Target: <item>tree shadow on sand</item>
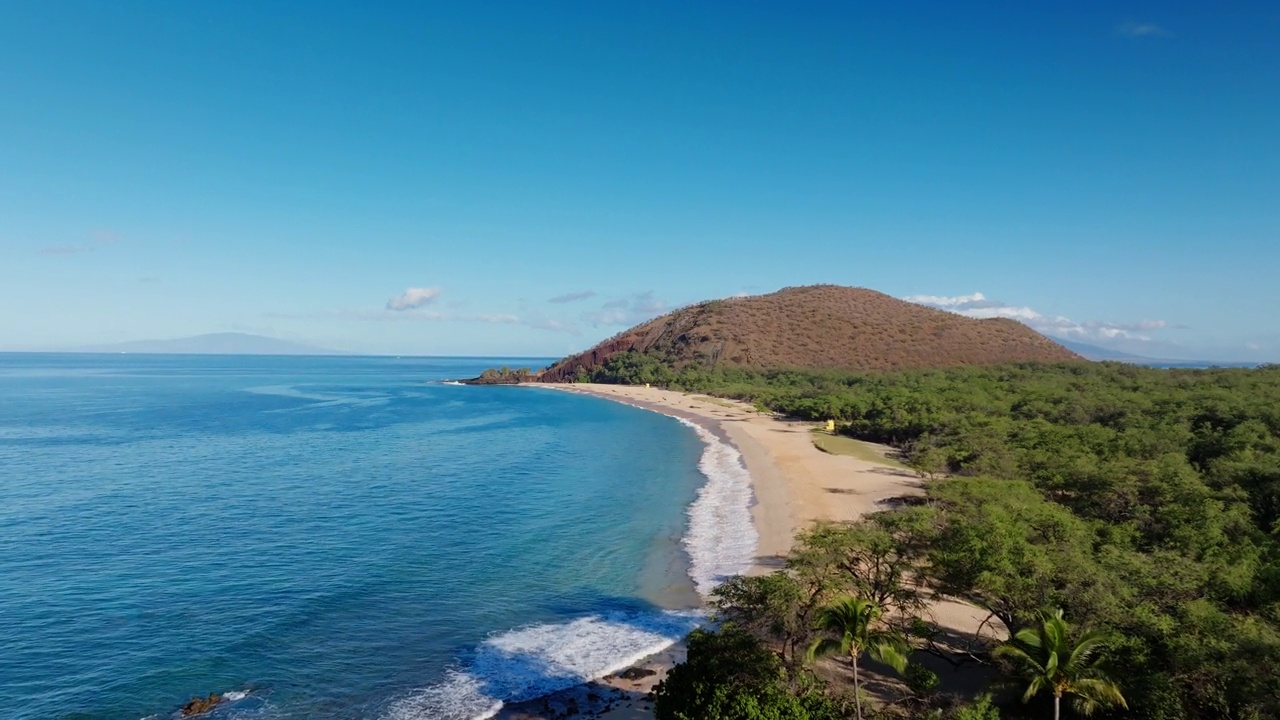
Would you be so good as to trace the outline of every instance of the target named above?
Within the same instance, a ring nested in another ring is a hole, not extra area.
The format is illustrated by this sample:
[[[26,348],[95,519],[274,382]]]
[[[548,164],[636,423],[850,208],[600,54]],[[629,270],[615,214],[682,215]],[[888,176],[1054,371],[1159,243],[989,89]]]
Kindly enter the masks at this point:
[[[787,557],[780,555],[768,555],[766,556],[757,556],[754,562],[757,567],[772,570],[779,570],[787,568]]]
[[[895,468],[881,465],[877,465],[867,470],[869,472],[884,475],[909,478],[920,481],[919,475],[912,471],[899,468]],[[918,486],[923,487],[923,482],[918,482]]]

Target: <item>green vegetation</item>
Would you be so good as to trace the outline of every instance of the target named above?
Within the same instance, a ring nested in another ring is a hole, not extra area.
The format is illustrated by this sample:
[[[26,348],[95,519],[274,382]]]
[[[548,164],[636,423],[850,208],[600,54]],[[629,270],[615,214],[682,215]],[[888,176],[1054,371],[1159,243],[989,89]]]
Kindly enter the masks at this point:
[[[531,382],[535,377],[534,373],[528,368],[520,368],[514,369],[504,366],[497,369],[490,368],[483,371],[479,377],[468,381],[470,384],[483,385],[498,385],[515,384]]]
[[[701,402],[705,402],[711,404],[730,409],[737,409],[737,406],[733,403],[720,398],[716,398],[703,395],[694,395],[691,399]]]
[[[878,450],[871,444],[845,436],[829,434],[817,428],[812,433],[812,438],[815,446],[820,450],[829,454],[850,456],[864,461],[879,463],[908,470],[906,465]]]
[[[1062,696],[1074,696],[1074,708],[1082,715],[1089,716],[1104,707],[1128,707],[1118,686],[1099,667],[1100,654],[1112,641],[1104,632],[1091,631],[1074,640],[1061,610],[1046,615],[1039,627],[1021,629],[1011,642],[996,648],[994,656],[1008,659],[1028,682],[1022,700],[1027,703],[1044,689],[1053,695],[1053,718],[1059,720]]]
[[[659,720],[836,720],[842,716],[838,703],[787,673],[776,655],[768,650],[755,636],[730,624],[714,633],[696,629],[688,638],[688,660],[677,666],[655,690],[655,717]]]
[[[844,436],[893,445],[927,481],[924,498],[848,525],[818,525],[801,537],[785,571],[767,578],[735,578],[720,589],[719,612],[774,652],[789,678],[804,676],[803,650],[818,636],[819,609],[843,594],[871,601],[884,610],[882,620],[908,639],[915,650],[959,664],[989,664],[1028,689],[1025,663],[976,640],[963,647],[920,618],[932,594],[962,599],[986,610],[1023,640],[1045,630],[1045,610],[1061,607],[1086,638],[1101,632],[1112,641],[1090,652],[1088,671],[1106,669],[1129,706],[1102,707],[1107,693],[1089,695],[1103,717],[1258,719],[1280,715],[1280,369],[1160,370],[1114,364],[1019,365],[870,375],[829,372],[673,369],[642,355],[615,356],[591,378],[599,382],[647,382],[751,402],[762,409],[815,420],[835,418]],[[987,710],[944,708],[925,697],[894,708],[921,717]],[[1004,711],[1042,717],[1040,706],[1014,703]],[[1023,652],[1048,672],[1047,662],[1024,643]],[[1073,676],[1076,688],[1096,688],[1087,674]],[[1064,687],[1046,674],[1047,689]]]
[[[849,658],[853,670],[856,718],[862,720],[861,690],[859,660],[864,653],[874,660],[891,666],[901,674],[906,671],[908,647],[894,632],[877,627],[882,611],[877,604],[869,600],[852,596],[840,596],[820,609],[816,618],[816,628],[826,633],[815,640],[809,648],[808,657],[810,661],[822,656],[835,655]]]

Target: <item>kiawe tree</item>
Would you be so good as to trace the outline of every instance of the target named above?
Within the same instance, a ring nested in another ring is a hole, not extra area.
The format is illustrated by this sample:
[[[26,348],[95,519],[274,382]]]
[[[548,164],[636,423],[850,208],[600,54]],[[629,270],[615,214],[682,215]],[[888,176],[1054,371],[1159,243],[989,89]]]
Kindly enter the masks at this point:
[[[907,662],[907,644],[898,636],[877,626],[881,613],[880,607],[871,600],[843,595],[821,609],[817,616],[818,629],[829,634],[816,640],[809,649],[808,656],[811,661],[821,656],[837,655],[850,658],[854,676],[855,706],[858,720],[862,719],[861,686],[859,660],[864,653],[879,662],[889,665],[900,673],[904,672]]]
[[[1068,695],[1073,696],[1073,708],[1086,717],[1103,708],[1119,706],[1127,709],[1127,704],[1118,686],[1100,668],[1103,653],[1112,642],[1111,636],[1097,631],[1087,632],[1073,639],[1069,624],[1065,621],[1062,609],[1044,614],[1038,627],[1021,629],[1012,641],[995,649],[995,656],[1010,661],[1017,673],[1028,682],[1022,700],[1028,702],[1045,689],[1053,694],[1053,717],[1058,720],[1062,697]]]
[[[755,636],[730,622],[715,632],[699,629],[687,636],[687,661],[676,666],[654,690],[654,717],[658,720],[836,720],[842,716],[838,707],[820,692],[793,687],[786,671],[777,655],[763,645]]]

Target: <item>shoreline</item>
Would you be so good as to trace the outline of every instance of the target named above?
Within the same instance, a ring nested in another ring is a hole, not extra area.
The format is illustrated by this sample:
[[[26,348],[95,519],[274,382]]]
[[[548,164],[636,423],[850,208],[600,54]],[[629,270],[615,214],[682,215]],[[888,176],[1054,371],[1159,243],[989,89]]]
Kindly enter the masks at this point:
[[[589,385],[576,386],[550,385],[554,389],[588,395],[626,404],[696,424],[737,451],[751,480],[752,494],[750,509],[757,536],[756,557],[747,573],[753,575],[766,574],[777,568],[790,549],[797,525],[787,484],[768,449],[749,433],[733,424],[751,417],[780,423],[784,423],[743,403],[719,399],[713,401],[701,400],[699,396],[672,391],[629,386]],[[636,391],[656,392],[667,396],[650,399],[636,397]]]
[[[872,457],[883,456],[879,462],[849,455],[831,454],[818,449],[811,433],[817,423],[791,420],[761,412],[744,403],[671,390],[637,386],[547,383],[538,387],[592,396],[667,415],[701,428],[736,450],[751,480],[750,510],[758,545],[746,574],[764,575],[782,568],[797,533],[817,521],[846,522],[885,508],[900,497],[923,495],[923,479],[888,460],[886,447],[864,444]],[[627,680],[625,671],[533,701],[515,704],[495,715],[500,720],[559,720],[576,717],[615,720],[648,720],[653,718],[649,692],[684,655],[683,642],[678,643],[635,664],[646,676]],[[943,628],[966,634],[978,632],[987,614],[977,608],[952,600],[935,598],[925,616]]]
[[[752,559],[742,567],[742,574],[765,574],[774,570],[789,547],[793,529],[789,517],[779,517],[778,509],[787,507],[782,479],[774,468],[765,467],[769,456],[748,437],[736,438],[727,423],[693,405],[685,409],[674,402],[635,397],[601,390],[602,386],[543,384],[538,387],[596,397],[671,417],[697,433],[705,449],[698,468],[707,477],[705,486],[715,481],[703,465],[718,443],[738,454],[735,460],[746,473],[750,487],[750,497],[746,504],[754,537]],[[620,671],[546,696],[504,706],[493,717],[499,720],[544,720],[578,718],[596,718],[612,720],[647,720],[653,717],[651,692],[673,666],[685,660],[685,646],[682,639]],[[689,572],[702,608],[708,599],[701,591],[694,558],[689,556]],[[702,488],[689,508],[691,513],[702,497]],[[762,558],[761,549],[767,547],[772,551],[770,557]],[[757,414],[755,410],[742,405],[739,412]],[[781,544],[785,534],[785,549]]]
[[[744,573],[762,576],[782,567],[797,531],[818,519],[849,520],[879,508],[883,500],[920,492],[919,478],[885,463],[874,463],[849,456],[829,455],[815,448],[809,432],[817,424],[786,420],[763,413],[743,403],[682,392],[637,386],[582,384],[543,384],[538,387],[595,397],[666,415],[701,428],[736,451],[750,479],[751,498],[748,505],[756,536],[756,550]],[[651,690],[684,655],[683,641],[633,665],[645,676],[628,680],[625,671],[535,700],[504,707],[496,716],[499,720],[550,720],[554,718],[586,717],[613,720],[646,720],[652,717]]]

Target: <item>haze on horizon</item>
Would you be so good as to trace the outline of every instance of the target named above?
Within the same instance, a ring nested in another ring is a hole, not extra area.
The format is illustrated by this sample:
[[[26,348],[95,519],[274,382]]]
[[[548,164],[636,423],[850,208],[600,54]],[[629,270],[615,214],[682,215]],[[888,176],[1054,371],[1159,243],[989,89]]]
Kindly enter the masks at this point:
[[[1046,334],[1148,357],[1280,362],[1280,201],[1280,43],[1280,6],[1235,2],[1231,10],[1150,2],[985,8],[937,2],[878,8],[813,4],[727,8],[658,3],[623,8],[571,2],[538,8],[484,3],[425,8],[417,4],[167,5],[128,1],[107,3],[8,3],[0,10],[0,138],[0,350],[55,349],[238,331],[358,353],[558,356],[587,347],[623,328],[689,302],[815,283],[861,286],[968,315],[1013,317]]]

